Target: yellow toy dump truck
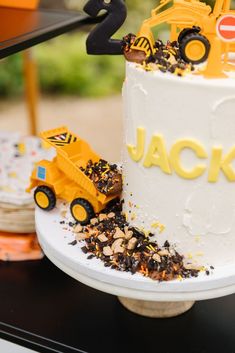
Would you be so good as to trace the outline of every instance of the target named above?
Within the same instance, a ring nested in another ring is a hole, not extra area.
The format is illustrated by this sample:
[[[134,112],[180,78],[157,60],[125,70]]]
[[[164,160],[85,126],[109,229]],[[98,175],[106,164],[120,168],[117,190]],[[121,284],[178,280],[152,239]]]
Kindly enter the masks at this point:
[[[65,200],[70,203],[70,207],[71,213],[75,220],[83,225],[87,224],[94,214],[99,212],[112,200],[119,196],[120,191],[110,195],[106,195],[98,190],[91,179],[84,172],[88,162],[97,163],[101,160],[99,156],[93,152],[89,145],[84,141],[74,134],[68,131],[67,127],[61,127],[59,128],[41,133],[40,136],[45,142],[51,145],[56,149],[57,155],[52,161],[44,160],[37,163],[31,177],[31,183],[27,191],[29,192],[36,187],[34,194],[34,199],[37,206],[44,210],[49,211],[53,209],[56,205],[56,199],[59,198]]]

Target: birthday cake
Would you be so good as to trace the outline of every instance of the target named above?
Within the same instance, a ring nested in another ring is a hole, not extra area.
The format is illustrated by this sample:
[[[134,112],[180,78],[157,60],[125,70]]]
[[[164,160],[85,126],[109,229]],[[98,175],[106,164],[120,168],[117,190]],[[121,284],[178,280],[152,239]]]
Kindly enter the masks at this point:
[[[235,224],[234,220],[235,204],[235,190],[234,186],[235,176],[234,164],[235,150],[234,143],[235,127],[234,118],[235,98],[234,94],[235,82],[233,78],[217,79],[206,79],[200,76],[187,75],[180,77],[158,71],[145,72],[144,68],[132,63],[127,63],[126,70],[126,78],[123,90],[125,113],[125,143],[123,164],[125,212],[133,225],[143,228],[147,232],[157,231],[157,238],[160,243],[167,240],[177,245],[177,249],[189,257],[193,257],[195,261],[205,264],[226,265],[235,263]]]
[[[235,105],[234,46],[234,33],[231,25],[235,19],[234,12],[226,12],[218,7],[217,1],[213,9],[202,2],[180,2],[174,1],[169,10],[163,8],[166,2],[162,1],[159,6],[152,11],[150,18],[144,21],[137,36],[130,34],[124,37],[124,54],[127,60],[126,67],[126,77],[123,89],[124,111],[124,148],[123,153],[124,201],[124,210],[131,224],[142,229],[147,234],[155,231],[157,241],[162,245],[167,239],[187,259],[205,266],[223,266],[235,264],[235,209],[234,196],[235,166],[234,162],[235,154],[234,139],[235,125],[233,112]],[[151,29],[164,22],[170,24],[170,36],[172,40],[164,43],[160,40],[155,40]],[[187,27],[183,24],[186,16],[191,23]]]

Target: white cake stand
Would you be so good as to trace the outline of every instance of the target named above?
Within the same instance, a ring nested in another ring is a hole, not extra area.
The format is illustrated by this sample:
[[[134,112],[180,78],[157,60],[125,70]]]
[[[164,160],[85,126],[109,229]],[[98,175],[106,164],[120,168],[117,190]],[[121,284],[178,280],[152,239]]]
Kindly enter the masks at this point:
[[[216,268],[208,277],[205,273],[201,273],[198,278],[185,279],[181,281],[177,280],[166,282],[157,282],[138,274],[133,275],[129,273],[117,271],[104,266],[103,262],[95,258],[88,260],[87,255],[82,252],[81,248],[85,244],[82,242],[73,246],[68,244],[74,240],[74,236],[72,232],[66,224],[60,224],[61,218],[59,210],[56,209],[48,213],[36,208],[36,228],[40,244],[47,257],[59,268],[66,273],[77,280],[89,286],[101,291],[118,296],[122,304],[130,310],[141,315],[152,317],[172,317],[183,313],[191,308],[195,301],[220,297],[235,293],[235,265],[227,267],[222,267]]]

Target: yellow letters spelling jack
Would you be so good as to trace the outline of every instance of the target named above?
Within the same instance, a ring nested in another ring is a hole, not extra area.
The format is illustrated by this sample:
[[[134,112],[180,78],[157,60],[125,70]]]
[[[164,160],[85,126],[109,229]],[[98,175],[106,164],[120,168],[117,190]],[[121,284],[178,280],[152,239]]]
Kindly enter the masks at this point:
[[[207,168],[206,163],[198,163],[193,169],[188,170],[183,167],[180,160],[180,155],[183,149],[191,149],[199,159],[205,159],[208,157],[207,153],[202,145],[197,141],[190,138],[180,139],[174,143],[168,156],[163,135],[153,135],[146,154],[144,157],[146,134],[145,128],[139,127],[137,130],[137,146],[129,145],[127,146],[130,156],[134,161],[139,162],[144,156],[143,165],[147,168],[154,166],[160,167],[162,171],[168,174],[172,174],[173,169],[180,177],[187,179],[195,179],[203,175]],[[223,156],[223,148],[219,146],[212,148],[212,154],[209,167],[208,178],[208,182],[217,182],[218,180],[220,171],[222,171],[229,181],[235,181],[235,172],[231,164],[235,157],[235,146],[232,147],[228,154]]]

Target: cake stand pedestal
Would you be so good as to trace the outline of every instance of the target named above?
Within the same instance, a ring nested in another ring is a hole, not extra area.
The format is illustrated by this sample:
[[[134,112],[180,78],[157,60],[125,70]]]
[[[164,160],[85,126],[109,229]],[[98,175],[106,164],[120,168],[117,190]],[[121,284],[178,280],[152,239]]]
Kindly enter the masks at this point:
[[[197,278],[186,279],[181,281],[177,280],[166,282],[160,282],[154,281],[139,274],[131,275],[130,273],[117,271],[111,269],[104,266],[100,260],[95,258],[88,260],[86,255],[82,252],[81,248],[84,244],[82,242],[75,245],[70,245],[74,240],[74,236],[72,232],[66,224],[60,224],[61,219],[59,210],[55,209],[49,213],[36,209],[36,228],[40,244],[47,257],[59,268],[70,276],[86,285],[101,291],[117,296],[122,304],[129,310],[141,315],[151,317],[173,317],[182,314],[191,308],[195,301],[220,297],[235,293],[235,264],[227,267],[216,268],[208,277],[203,273]]]
[[[133,299],[122,297],[118,297],[118,298],[122,305],[132,312],[144,316],[154,318],[165,318],[174,317],[182,314],[191,309],[195,302],[195,301],[170,302],[164,302],[146,301]]]

